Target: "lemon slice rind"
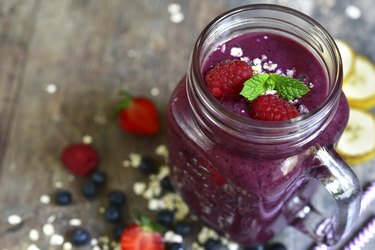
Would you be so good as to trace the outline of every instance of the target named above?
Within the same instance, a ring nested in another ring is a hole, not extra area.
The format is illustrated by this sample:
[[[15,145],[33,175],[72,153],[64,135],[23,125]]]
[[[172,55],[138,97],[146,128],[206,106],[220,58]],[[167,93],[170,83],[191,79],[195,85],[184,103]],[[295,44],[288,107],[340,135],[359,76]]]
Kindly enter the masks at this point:
[[[338,48],[342,59],[343,67],[343,77],[344,81],[353,73],[354,69],[354,63],[356,55],[355,50],[347,43],[339,39],[335,39],[336,44]]]

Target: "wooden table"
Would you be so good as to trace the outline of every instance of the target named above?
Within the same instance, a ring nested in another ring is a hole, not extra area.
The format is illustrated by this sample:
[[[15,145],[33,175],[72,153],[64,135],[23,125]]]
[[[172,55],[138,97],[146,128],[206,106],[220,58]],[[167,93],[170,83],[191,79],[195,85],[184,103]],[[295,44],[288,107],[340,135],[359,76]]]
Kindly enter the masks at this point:
[[[50,245],[49,238],[42,231],[42,225],[55,217],[53,224],[57,233],[64,235],[68,227],[67,222],[70,218],[79,218],[95,238],[113,229],[105,221],[97,210],[106,203],[105,193],[112,189],[121,189],[128,193],[128,210],[144,209],[147,203],[133,194],[132,183],[146,179],[140,172],[122,168],[122,162],[132,153],[154,155],[155,148],[165,142],[166,120],[165,108],[171,92],[185,71],[191,50],[200,31],[215,16],[227,9],[255,1],[196,0],[180,1],[185,19],[172,21],[167,8],[171,1],[123,0],[100,1],[96,0],[0,0],[0,205],[0,249],[15,250],[26,249],[32,242],[29,237],[29,230],[36,229],[40,234],[39,240],[34,243],[41,249],[62,249]],[[375,61],[375,19],[373,13],[375,2],[364,0],[306,0],[302,1],[270,0],[269,2],[283,4],[305,12],[318,20],[336,37],[346,40],[359,52]],[[85,178],[73,177],[62,167],[59,156],[63,147],[73,142],[80,142],[85,135],[91,136],[101,158],[100,167],[108,173],[109,181],[101,196],[93,202],[86,201],[79,192]],[[121,132],[114,121],[104,118],[109,115],[118,98],[119,89],[128,89],[135,95],[145,95],[156,101],[162,120],[162,131],[157,137],[143,138]],[[67,207],[60,207],[53,204],[43,204],[39,198],[44,195],[52,196],[56,189],[61,186],[72,191],[74,195],[74,204]],[[284,233],[275,239],[284,242],[291,250],[304,250],[312,241],[289,227]],[[374,161],[354,168],[362,183],[375,179]],[[11,227],[6,220],[10,214],[20,215],[24,221],[21,226]],[[361,11],[361,17],[355,16],[356,12],[346,12],[348,5],[357,6]],[[374,241],[365,249],[375,249]],[[369,211],[359,223],[369,216]],[[80,249],[92,249],[88,246]]]

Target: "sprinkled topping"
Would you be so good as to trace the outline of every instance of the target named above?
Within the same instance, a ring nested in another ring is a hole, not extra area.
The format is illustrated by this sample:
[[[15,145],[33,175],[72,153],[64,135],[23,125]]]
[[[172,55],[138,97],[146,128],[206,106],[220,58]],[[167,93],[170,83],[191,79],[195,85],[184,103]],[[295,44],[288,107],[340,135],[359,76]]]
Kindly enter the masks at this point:
[[[63,187],[63,183],[61,181],[57,181],[54,183],[54,187],[58,189]]]
[[[142,182],[137,182],[133,184],[133,189],[135,194],[140,195],[142,195],[145,191],[147,187],[146,183]]]
[[[167,8],[169,13],[171,14],[180,12],[181,10],[181,5],[177,3],[170,3]]]
[[[152,96],[158,96],[160,92],[158,88],[157,87],[153,87],[150,92]]]
[[[47,93],[52,94],[56,93],[57,91],[57,85],[52,83],[50,85],[49,83],[46,87],[46,89]]]
[[[37,241],[39,238],[39,232],[35,229],[31,229],[29,232],[29,239],[32,241]]]
[[[7,220],[10,225],[17,225],[21,223],[22,223],[22,219],[19,215],[13,214],[14,215],[10,215]]]
[[[32,244],[28,246],[27,249],[28,250],[39,250],[41,249],[34,244]]]
[[[180,12],[176,13],[171,14],[170,19],[173,23],[179,23],[183,21],[184,19],[184,14]]]
[[[141,156],[140,154],[132,153],[128,155],[130,156],[129,157],[131,166],[135,168],[139,167],[139,166],[141,162]]]
[[[82,223],[83,222],[79,219],[77,218],[73,218],[69,220],[69,225],[74,226],[80,226]]]
[[[358,7],[353,5],[349,5],[345,10],[345,13],[349,18],[354,19],[359,19],[361,16],[361,11]]]
[[[52,214],[53,215],[50,215],[47,219],[47,223],[51,224],[52,223],[56,220],[56,216]]]
[[[231,50],[230,54],[235,57],[240,57],[244,54],[243,53],[242,49],[237,47],[233,47],[232,49],[231,47]]]
[[[164,144],[160,145],[156,148],[155,152],[157,155],[162,156],[166,158],[167,158],[169,154],[168,149],[166,146],[167,145],[162,145]]]
[[[50,245],[57,246],[59,246],[63,244],[64,242],[64,237],[61,235],[57,234],[53,234],[50,239]]]
[[[287,69],[286,72],[287,76],[292,77],[295,75],[296,71],[295,69]]]
[[[71,250],[73,248],[72,243],[68,242],[65,242],[63,245],[63,250]]]
[[[82,138],[82,142],[85,144],[91,144],[93,141],[93,137],[89,135],[84,135]]]
[[[93,238],[93,240],[92,238],[90,242],[91,246],[99,245],[97,244],[99,243],[98,240],[95,238]]]
[[[43,204],[49,204],[50,202],[50,196],[48,195],[42,195],[40,198],[40,202]]]
[[[126,168],[131,166],[131,162],[128,160],[124,160],[122,163],[123,167],[127,167]]]
[[[45,224],[44,224],[42,228],[43,233],[47,236],[50,236],[54,234],[55,232],[54,226],[51,224],[47,224],[49,223]]]

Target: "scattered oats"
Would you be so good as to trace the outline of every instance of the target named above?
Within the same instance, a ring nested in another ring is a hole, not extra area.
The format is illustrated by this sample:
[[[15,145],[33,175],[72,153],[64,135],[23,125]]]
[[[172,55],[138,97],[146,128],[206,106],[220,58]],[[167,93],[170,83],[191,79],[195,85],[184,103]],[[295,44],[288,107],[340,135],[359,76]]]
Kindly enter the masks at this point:
[[[262,55],[261,57],[261,61],[265,61],[269,58],[265,55]]]
[[[84,135],[82,139],[82,142],[85,144],[91,144],[93,141],[93,137],[89,135]]]
[[[245,62],[249,64],[251,61],[249,57],[241,57],[240,60]]]
[[[194,242],[192,244],[192,249],[195,250],[203,250],[205,249],[198,244],[200,243]]]
[[[122,163],[123,167],[130,167],[131,166],[131,162],[128,160],[124,160]]]
[[[54,215],[50,215],[47,219],[47,223],[51,224],[52,223],[56,220],[56,216]]]
[[[277,69],[275,73],[281,75],[283,75],[283,73],[281,69]]]
[[[168,176],[170,172],[170,168],[167,166],[164,165],[160,167],[160,170],[157,176],[158,181],[159,180],[161,180],[165,177]]]
[[[142,195],[145,191],[147,187],[146,183],[142,182],[135,182],[133,185],[133,189],[135,194],[140,195]]]
[[[63,245],[63,246],[62,250],[71,250],[73,248],[72,243],[68,242],[65,242]]]
[[[253,64],[254,65],[261,65],[262,61],[260,60],[262,59],[256,58],[255,59],[254,58],[252,62]]]
[[[243,54],[243,52],[241,48],[237,47],[233,47],[232,49],[231,47],[231,51],[230,54],[235,57],[241,57]]]
[[[99,212],[100,214],[104,214],[105,212],[105,208],[103,207],[99,207]]]
[[[269,69],[267,70],[271,71],[275,71],[278,65],[279,64],[273,63],[269,65]]]
[[[43,204],[49,204],[51,199],[50,200],[50,196],[48,195],[42,195],[40,198],[40,202]]]
[[[97,244],[99,243],[97,239],[93,238],[93,240],[92,238],[90,242],[91,246],[99,245]]]
[[[49,83],[46,87],[46,89],[47,93],[52,94],[56,93],[57,89],[57,85],[52,83],[50,85]]]
[[[106,236],[103,236],[99,237],[99,242],[106,243],[108,243],[110,241],[108,237]]]
[[[239,249],[239,245],[237,243],[233,242],[229,242],[228,245],[227,244],[229,250],[238,250]]]
[[[158,96],[160,92],[158,88],[157,87],[153,87],[153,89],[152,87],[150,92],[152,96]]]
[[[185,203],[181,202],[177,202],[175,206],[176,206],[177,210],[175,214],[176,221],[177,220],[182,220],[186,218],[186,217],[189,213],[189,208]]]
[[[39,232],[35,229],[31,229],[29,232],[29,239],[32,241],[37,241],[39,238]]]
[[[168,149],[166,145],[162,144],[163,145],[160,145],[156,148],[155,153],[158,155],[162,156],[166,158],[168,157],[169,153]]]
[[[103,250],[98,246],[97,245],[93,247],[92,250]]]
[[[10,225],[17,225],[21,223],[22,223],[22,218],[18,215],[14,214],[7,217],[9,218],[7,220]]]
[[[72,226],[79,226],[83,223],[82,222],[80,219],[76,218],[72,218],[71,220],[70,218],[69,225]]]
[[[289,77],[293,77],[296,72],[296,70],[294,69],[287,69],[286,71],[286,75]]]
[[[39,246],[38,248],[37,246],[38,245],[32,244],[28,246],[27,249],[28,250],[40,250]]]
[[[142,196],[147,200],[149,200],[153,198],[153,193],[152,189],[148,188],[143,194]]]
[[[262,73],[262,65],[258,64],[260,65],[256,65],[252,66],[252,70],[254,75]]]
[[[346,15],[350,18],[353,19],[359,19],[361,16],[361,11],[358,7],[353,5],[349,5],[345,10]]]
[[[163,237],[166,242],[172,242],[172,239],[174,235],[174,232],[172,231],[167,231],[164,235],[164,237]]]
[[[63,183],[61,181],[57,181],[54,183],[54,187],[58,189],[63,187]]]
[[[93,119],[95,123],[101,124],[105,124],[106,122],[106,117],[103,115],[98,114],[96,115],[95,115]]]
[[[207,227],[203,227],[199,233],[197,238],[200,243],[203,244],[210,238],[217,239],[219,238],[216,232],[213,230]]]
[[[50,239],[50,245],[56,246],[60,246],[63,245],[64,241],[64,237],[61,235],[57,234],[53,234]]]
[[[130,156],[129,157],[131,166],[135,168],[139,167],[139,166],[141,162],[141,156],[140,154],[132,153],[128,155]]]
[[[51,224],[44,224],[42,228],[43,232],[46,236],[50,236],[50,235],[54,234],[55,230],[53,225]]]
[[[184,14],[180,12],[175,13],[171,14],[170,19],[173,23],[181,23],[184,19]]]
[[[153,211],[158,210],[162,208],[163,208],[163,204],[160,200],[156,199],[150,199],[148,202],[148,209]]]
[[[177,13],[181,11],[181,5],[177,3],[170,3],[167,8],[169,13],[172,14]]]

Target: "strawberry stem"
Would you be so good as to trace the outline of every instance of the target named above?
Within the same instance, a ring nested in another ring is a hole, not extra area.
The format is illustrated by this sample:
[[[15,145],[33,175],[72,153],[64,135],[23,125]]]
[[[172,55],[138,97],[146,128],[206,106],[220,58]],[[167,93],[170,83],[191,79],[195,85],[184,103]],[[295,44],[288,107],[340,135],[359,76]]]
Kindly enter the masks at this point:
[[[128,108],[131,104],[133,100],[133,98],[129,91],[121,90],[120,89],[119,94],[122,98],[122,99],[116,106],[114,112],[114,117],[117,117],[121,111]]]

